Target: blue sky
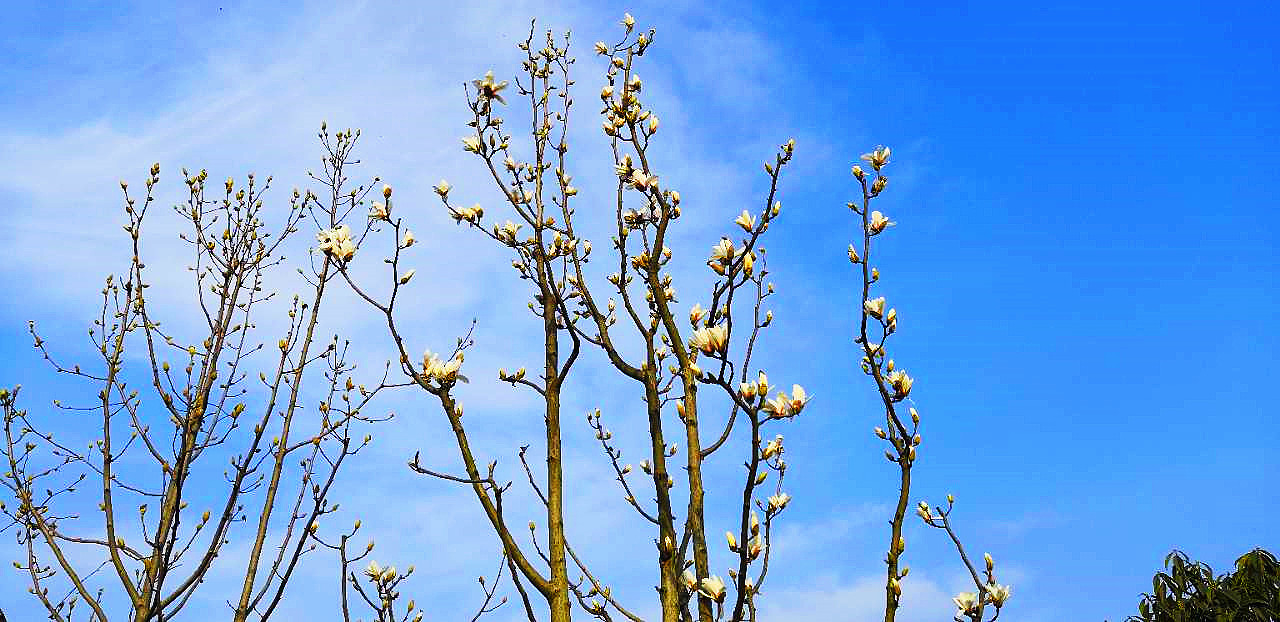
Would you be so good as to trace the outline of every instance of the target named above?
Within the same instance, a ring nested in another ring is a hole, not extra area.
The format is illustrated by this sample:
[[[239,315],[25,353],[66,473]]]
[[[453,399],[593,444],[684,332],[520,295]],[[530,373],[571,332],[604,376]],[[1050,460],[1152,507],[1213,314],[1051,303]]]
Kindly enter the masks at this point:
[[[794,3],[599,6],[526,2],[434,12],[386,4],[310,5],[293,10],[229,3],[213,5],[9,9],[0,52],[0,203],[7,224],[0,235],[9,257],[0,275],[0,385],[24,384],[32,411],[75,389],[41,368],[24,333],[27,319],[41,318],[45,335],[71,355],[84,352],[82,337],[102,275],[123,266],[116,179],[136,180],[158,159],[168,202],[179,199],[178,167],[208,168],[212,177],[274,174],[280,201],[320,156],[313,134],[320,122],[364,128],[367,167],[396,184],[397,196],[421,204],[422,291],[440,291],[420,312],[420,340],[441,350],[473,315],[481,321],[473,379],[532,352],[530,318],[489,282],[517,286],[505,260],[438,214],[429,186],[442,177],[483,202],[483,177],[458,146],[465,119],[460,84],[490,69],[508,79],[519,67],[514,44],[533,15],[555,30],[573,29],[580,54],[579,93],[592,94],[604,79],[589,43],[614,36],[623,9],[659,33],[643,76],[664,124],[659,170],[691,206],[677,242],[696,284],[700,256],[764,190],[759,165],[779,142],[797,137],[796,165],[782,185],[783,218],[767,242],[777,284],[777,330],[765,343],[770,377],[802,383],[819,397],[786,429],[796,504],[779,539],[779,567],[769,596],[771,619],[875,619],[894,473],[879,455],[873,390],[857,372],[852,345],[854,278],[843,251],[853,235],[851,163],[876,143],[893,147],[889,190],[880,205],[899,225],[881,240],[882,290],[902,316],[895,357],[919,378],[914,394],[925,421],[914,499],[959,498],[956,522],[971,551],[991,551],[1015,587],[1010,620],[1118,620],[1132,611],[1165,553],[1177,547],[1221,570],[1253,546],[1280,550],[1276,409],[1266,391],[1280,345],[1280,260],[1273,190],[1280,181],[1280,92],[1274,10],[1259,4],[1122,3],[877,6]],[[400,563],[431,567],[414,587],[442,611],[473,604],[473,577],[492,565],[461,545],[493,548],[466,494],[404,473],[403,458],[433,445],[447,466],[438,416],[406,394],[387,406],[415,414],[395,420],[368,463],[349,473],[346,506],[394,495],[406,512],[373,511],[362,516]],[[944,536],[911,524],[907,619],[939,619],[964,579]],[[600,471],[605,466],[583,425],[573,465],[590,476],[574,506],[601,518],[578,527],[582,542],[606,542],[621,530],[647,555],[649,545]],[[487,451],[506,460],[533,428],[506,418],[531,404],[499,386],[488,401],[477,388],[466,400]],[[597,123],[581,110],[578,120],[583,196],[607,187]],[[348,300],[330,326],[357,339],[370,362],[387,355],[376,324]],[[646,577],[629,575],[623,552],[598,555],[636,602],[651,600]],[[608,374],[585,371],[573,407],[590,409]],[[157,218],[155,253],[169,258],[177,221]],[[17,581],[0,592],[0,609],[31,612]],[[434,271],[452,253],[474,253],[475,263]],[[291,605],[300,616],[315,598],[301,582]],[[619,437],[629,427],[619,406]]]

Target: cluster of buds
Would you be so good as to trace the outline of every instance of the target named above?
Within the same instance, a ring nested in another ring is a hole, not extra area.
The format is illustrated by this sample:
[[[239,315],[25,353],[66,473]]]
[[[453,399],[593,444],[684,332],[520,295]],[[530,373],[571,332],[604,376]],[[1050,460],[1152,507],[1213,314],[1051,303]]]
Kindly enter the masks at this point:
[[[451,215],[454,219],[459,224],[463,221],[473,224],[478,224],[484,213],[483,209],[478,203],[470,207],[459,208],[451,210]]]
[[[381,567],[376,561],[371,561],[364,571],[365,576],[378,583],[387,583],[393,581],[399,576],[394,566]]]
[[[548,250],[548,257],[553,258],[565,255],[572,255],[578,244],[578,239],[563,236],[557,231],[554,235]]]
[[[676,291],[674,287],[670,285],[670,276],[667,274],[667,282],[663,284],[662,294],[664,299],[669,302],[676,302]],[[645,299],[650,303],[654,302],[653,290],[646,290],[645,295]]]
[[[746,551],[749,561],[755,561],[764,550],[765,546],[760,532],[761,524],[758,515],[752,510],[749,523],[751,538],[750,542],[746,546]],[[726,532],[725,534],[728,547],[731,552],[737,553],[741,552],[737,539],[733,532]]]
[[[504,369],[500,369],[498,373],[499,379],[505,381],[518,381],[523,379],[526,374],[526,368],[522,367],[513,373],[509,373]]]
[[[438,355],[434,354],[428,350],[425,352],[423,360],[423,374],[428,378],[433,378],[438,380],[442,383],[452,381],[457,377],[457,373],[463,361],[463,355],[460,351],[452,358],[447,361],[442,361]]]
[[[758,382],[744,382],[740,384],[739,394],[747,401],[753,401],[757,395],[766,395],[770,387],[767,376],[763,371],[759,371]]]
[[[332,257],[346,261],[350,261],[355,254],[356,246],[351,237],[350,227],[342,225],[331,229],[323,230],[317,233],[318,246],[319,250]]]

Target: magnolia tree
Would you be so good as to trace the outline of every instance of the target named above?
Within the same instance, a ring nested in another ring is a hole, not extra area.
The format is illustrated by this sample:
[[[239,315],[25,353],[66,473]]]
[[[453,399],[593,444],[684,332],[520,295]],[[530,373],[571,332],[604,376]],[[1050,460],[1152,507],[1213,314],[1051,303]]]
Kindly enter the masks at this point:
[[[187,340],[165,331],[149,311],[139,235],[159,169],[153,167],[142,206],[124,194],[134,255],[124,278],[108,278],[102,313],[90,335],[102,361],[93,370],[57,363],[32,328],[35,344],[58,372],[78,376],[101,390],[93,406],[63,405],[70,414],[93,417],[96,435],[86,446],[53,438],[46,419],[17,408],[17,389],[0,393],[5,417],[5,482],[17,503],[4,507],[26,559],[17,563],[52,619],[68,620],[81,602],[92,619],[164,620],[180,612],[234,534],[243,533],[249,548],[240,592],[226,596],[235,620],[270,618],[302,556],[313,550],[330,550],[340,567],[337,615],[345,622],[368,614],[381,622],[421,620],[425,613],[399,593],[405,573],[372,559],[372,546],[348,546],[361,523],[334,535],[318,528],[320,517],[337,509],[328,494],[342,464],[367,444],[353,428],[376,421],[360,413],[378,393],[393,388],[414,392],[449,423],[462,472],[445,472],[413,455],[410,470],[470,489],[502,548],[496,576],[486,583],[473,620],[509,602],[497,592],[505,584],[529,620],[569,621],[573,615],[642,621],[641,611],[656,611],[664,622],[755,621],[769,574],[775,526],[788,507],[786,450],[776,425],[801,414],[811,398],[798,382],[775,385],[755,358],[772,317],[764,235],[780,218],[779,182],[796,146],[787,139],[763,166],[769,187],[757,204],[710,238],[710,285],[691,307],[679,308],[673,272],[680,263],[667,243],[680,226],[681,194],[661,181],[659,117],[645,100],[637,67],[656,36],[625,16],[620,41],[593,45],[608,62],[599,93],[601,128],[615,172],[606,245],[594,245],[574,221],[579,194],[572,181],[567,128],[575,102],[569,36],[528,37],[518,46],[526,57],[514,85],[487,74],[465,90],[470,119],[462,148],[486,173],[504,201],[490,210],[455,198],[464,191],[442,181],[433,189],[446,214],[510,255],[514,278],[526,282],[544,356],[534,371],[497,369],[497,379],[537,397],[545,423],[531,465],[527,444],[514,453],[519,465],[502,465],[474,445],[459,396],[465,352],[475,346],[474,321],[443,355],[421,350],[401,309],[416,300],[410,259],[415,238],[379,177],[351,188],[347,177],[359,131],[319,132],[326,156],[318,193],[295,191],[279,235],[270,236],[260,218],[263,188],[227,181],[222,201],[204,199],[206,173],[187,177],[191,200],[178,211],[190,221],[198,304],[208,330]],[[639,463],[627,462],[605,420],[630,416],[592,407],[585,418],[628,507],[650,534],[631,545],[635,559],[653,563],[657,605],[622,595],[574,544],[566,514],[565,431],[581,414],[564,412],[570,376],[588,350],[597,350],[640,399],[648,442]],[[848,255],[862,273],[861,320],[856,342],[885,407],[885,427],[876,427],[901,475],[887,558],[885,621],[895,620],[905,578],[903,527],[920,436],[910,377],[886,356],[886,340],[897,330],[897,312],[872,293],[880,272],[869,265],[873,240],[893,224],[870,204],[887,186],[888,147],[863,156],[873,171],[854,167],[863,200],[847,204],[861,219],[862,240]],[[250,313],[263,300],[262,273],[276,263],[280,240],[306,226],[317,230],[306,301],[295,298],[275,359],[250,387],[248,366],[255,360]],[[399,375],[388,366],[372,386],[357,385],[338,339],[319,345],[314,334],[325,291],[346,286],[380,315]],[[944,510],[919,503],[918,515],[953,539],[976,588],[955,598],[960,622],[995,620],[1010,592],[996,582],[990,555],[983,575],[974,568],[951,526],[952,497]],[[509,520],[511,479],[527,485],[545,522],[514,527]],[[515,141],[501,112],[519,102],[529,111],[529,141]],[[98,500],[100,514],[82,518],[56,509],[75,493]],[[313,415],[301,418],[300,388],[312,376],[323,396]],[[722,538],[707,520],[711,509],[734,516]],[[197,469],[200,457],[230,459],[226,473]],[[711,476],[715,461],[742,464],[740,476]],[[209,510],[187,510],[189,498],[211,504],[216,483],[226,491]],[[385,261],[384,273],[352,270],[361,261]],[[126,363],[125,345],[144,348],[144,355]],[[135,375],[150,397],[128,387]],[[143,457],[119,467],[130,449]],[[728,550],[729,568],[712,567]]]

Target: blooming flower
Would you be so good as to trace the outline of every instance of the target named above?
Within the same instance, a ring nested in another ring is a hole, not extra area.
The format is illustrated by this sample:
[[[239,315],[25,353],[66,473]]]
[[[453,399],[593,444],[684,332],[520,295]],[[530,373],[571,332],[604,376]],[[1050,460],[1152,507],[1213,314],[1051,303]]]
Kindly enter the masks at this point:
[[[508,243],[514,243],[516,234],[521,225],[516,224],[509,220],[508,219],[500,229],[495,224],[494,231],[495,235],[501,240]]]
[[[606,44],[602,41],[597,41],[594,46],[594,49],[597,54],[604,55],[608,53],[608,48]]]
[[[870,216],[868,227],[869,232],[873,235],[881,233],[885,228],[894,224],[883,214],[877,210],[873,210]]]
[[[365,571],[365,575],[371,578],[376,578],[381,576],[383,571],[382,567],[375,560],[371,560]]]
[[[861,155],[861,159],[870,163],[875,170],[879,171],[882,167],[888,163],[891,151],[889,147],[879,146],[870,153]]]
[[[782,418],[786,417],[790,414],[789,410],[791,402],[786,394],[782,392],[779,392],[774,398],[766,401],[762,409],[775,418]]]
[[[708,328],[706,327],[695,330],[690,341],[690,345],[708,355],[715,353],[724,353],[727,347],[727,325],[721,324],[716,326]]]
[[[401,248],[407,248],[413,245],[417,241],[413,234],[410,230],[406,230],[401,243]]]
[[[767,498],[767,506],[770,512],[777,512],[784,508],[789,502],[791,498],[789,494],[785,493],[778,493]]]
[[[755,219],[747,210],[743,210],[739,216],[735,221],[735,223],[742,227],[745,231],[749,233],[753,231],[755,226]]]
[[[881,318],[884,311],[885,303],[885,297],[879,297],[879,298],[867,300],[864,301],[864,310],[871,316],[877,319]]]
[[[482,147],[482,144],[479,138],[475,136],[470,136],[460,139],[464,145],[464,151],[470,152],[479,153]]]
[[[473,84],[477,90],[479,98],[485,101],[487,107],[487,101],[492,99],[504,104],[506,102],[499,93],[509,85],[507,81],[495,83],[492,71],[488,71],[482,80],[474,80]]]
[[[1011,595],[1012,587],[1008,585],[1002,585],[991,583],[986,586],[988,595],[992,603],[998,608],[1002,607],[1003,605]]]
[[[370,218],[376,220],[385,220],[389,218],[389,213],[384,203],[380,202],[373,202],[369,214]]]
[[[899,370],[889,374],[888,378],[898,395],[904,397],[910,393],[914,380],[903,371]]]
[[[356,249],[355,244],[351,237],[350,228],[344,224],[335,228],[320,231],[317,236],[319,250],[333,257],[348,261],[353,257]]]
[[[452,187],[446,180],[441,180],[434,188],[435,192],[442,197],[447,197],[448,194]]]
[[[712,247],[710,258],[708,264],[711,268],[719,274],[724,274],[725,268],[731,264],[735,256],[735,248],[732,242],[727,238],[722,238],[719,242]]]
[[[807,395],[803,388],[797,384],[793,384],[792,393],[788,406],[792,415],[798,414],[812,397]]]
[[[438,355],[432,353],[428,350],[424,355],[423,362],[423,373],[429,378],[434,378],[443,381],[451,380],[455,377],[462,363],[462,358],[458,355],[446,362],[442,361]]]
[[[767,460],[781,451],[782,447],[782,436],[778,435],[775,439],[768,442],[762,451],[762,458]]]
[[[681,577],[682,582],[687,589],[692,590],[696,588],[698,584],[697,578],[696,577],[691,570],[685,570]]]
[[[726,595],[726,587],[723,581],[717,575],[701,579],[699,590],[702,594],[718,602],[722,602]]]
[[[634,171],[633,163],[630,155],[626,155],[621,162],[615,165],[615,172],[619,178],[626,179],[631,177]]]
[[[959,614],[969,614],[976,610],[978,606],[978,601],[977,594],[970,592],[962,592],[953,597],[953,602],[959,610]]]
[[[696,303],[690,312],[690,321],[692,325],[696,325],[706,315],[707,311],[702,308],[699,303]]]
[[[647,174],[639,170],[632,171],[630,180],[633,186],[636,190],[645,191],[652,188],[656,190],[658,183],[658,176]]]

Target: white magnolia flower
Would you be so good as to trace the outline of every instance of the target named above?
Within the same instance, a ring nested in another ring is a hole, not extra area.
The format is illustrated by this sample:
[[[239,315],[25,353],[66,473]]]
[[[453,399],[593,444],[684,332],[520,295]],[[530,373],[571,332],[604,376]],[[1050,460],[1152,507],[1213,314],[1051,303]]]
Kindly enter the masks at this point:
[[[798,414],[812,397],[806,394],[805,390],[799,384],[793,384],[791,399],[788,405],[791,415]]]
[[[888,378],[890,382],[900,396],[905,396],[909,394],[912,388],[914,380],[902,370],[898,370],[889,374]]]
[[[747,210],[743,210],[739,216],[735,221],[735,223],[742,227],[745,231],[749,233],[753,231],[755,226],[755,219]]]
[[[381,576],[383,571],[382,567],[374,560],[371,561],[365,570],[365,575],[371,578],[377,578]]]
[[[864,301],[864,310],[872,317],[878,319],[882,318],[885,306],[885,297],[879,297],[879,298],[867,300]]]
[[[432,353],[428,350],[424,355],[423,362],[423,373],[430,378],[435,378],[442,381],[450,380],[456,377],[462,363],[460,355],[453,358],[446,362],[441,360],[438,355]]]
[[[997,608],[1002,607],[1011,595],[1012,586],[1008,585],[1001,585],[993,583],[986,586],[987,592],[992,602]]]
[[[970,592],[962,592],[953,597],[953,602],[956,606],[961,614],[967,614],[976,610],[978,606],[978,598],[976,593]]]
[[[789,494],[785,493],[778,493],[767,498],[767,506],[770,512],[775,512],[782,510],[788,504],[791,498]]]
[[[476,223],[483,215],[483,209],[478,203],[468,208],[459,208],[452,211],[451,215],[457,223],[465,220],[471,223]]]
[[[692,591],[697,587],[698,583],[697,578],[691,570],[686,569],[683,573],[681,578],[682,582],[686,588]]]
[[[416,241],[416,239],[413,234],[410,230],[406,230],[401,243],[401,248],[407,248],[412,246]]]
[[[508,219],[501,228],[495,226],[494,231],[496,236],[501,240],[508,243],[515,243],[515,237],[521,225],[516,224],[509,220]]]
[[[615,172],[618,177],[625,180],[631,177],[634,171],[633,163],[630,155],[625,155],[621,162],[615,165]],[[611,94],[612,92],[612,87],[606,87],[606,91],[602,91],[602,96],[606,96],[606,93]]]
[[[873,235],[881,233],[885,228],[894,224],[884,214],[877,210],[872,212],[868,224],[868,230]]]
[[[639,170],[634,170],[631,176],[630,182],[636,190],[645,191],[652,188],[656,189],[658,185],[658,176],[645,173]]]
[[[333,257],[348,261],[353,257],[356,249],[355,244],[351,237],[350,228],[344,224],[335,228],[320,231],[317,236],[319,250]]]
[[[505,101],[499,93],[508,86],[508,82],[504,81],[495,83],[492,71],[488,71],[482,80],[473,80],[473,84],[477,90],[479,96],[481,100],[496,100],[501,103],[505,104]]]
[[[731,262],[735,255],[735,249],[733,243],[727,238],[722,238],[719,242],[712,247],[710,261],[726,264]]]
[[[380,220],[385,220],[388,218],[389,214],[384,203],[380,202],[373,202],[370,211],[369,215],[371,219]]]
[[[873,152],[861,155],[861,159],[870,163],[875,170],[879,171],[882,167],[888,163],[891,151],[889,147],[879,146]]]
[[[475,136],[469,136],[461,139],[461,140],[464,145],[464,151],[478,153],[481,151],[482,144],[479,138]]]
[[[766,412],[773,418],[783,418],[789,415],[790,401],[787,395],[781,391],[774,398],[766,401],[762,408]]]
[[[700,303],[696,303],[690,312],[690,321],[692,325],[698,324],[706,314],[708,310],[704,310],[700,305]]]
[[[721,324],[710,328],[705,327],[695,330],[690,340],[690,345],[708,355],[715,353],[719,353],[723,354],[727,348],[727,325]]]
[[[723,581],[717,575],[701,579],[699,590],[702,594],[718,602],[722,602],[726,595],[726,587]]]
[[[441,180],[434,188],[435,192],[442,197],[447,197],[448,194],[452,187],[446,180]]]
[[[762,451],[762,458],[766,460],[779,453],[782,449],[782,436],[778,435],[776,438],[768,442]]]

